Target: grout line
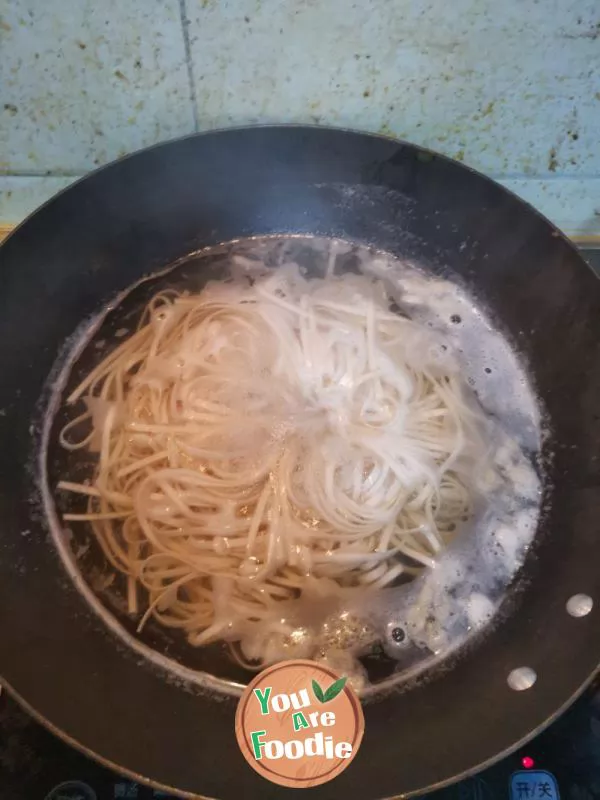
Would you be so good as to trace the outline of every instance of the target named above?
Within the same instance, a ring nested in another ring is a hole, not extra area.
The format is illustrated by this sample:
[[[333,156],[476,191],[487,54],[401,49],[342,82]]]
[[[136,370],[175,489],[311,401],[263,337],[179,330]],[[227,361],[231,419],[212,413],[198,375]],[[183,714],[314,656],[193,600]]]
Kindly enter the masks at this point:
[[[600,179],[600,173],[584,174],[565,174],[555,173],[549,174],[545,173],[537,174],[510,173],[506,174],[494,173],[481,173],[497,182],[512,181],[537,182],[578,181],[588,181]]]
[[[195,132],[199,132],[199,114],[197,100],[196,89],[194,77],[190,38],[189,33],[189,19],[187,15],[186,0],[179,0],[180,13],[188,77],[190,99],[192,106],[194,125]]]
[[[15,171],[0,171],[0,178],[14,177],[19,178],[26,178],[30,177],[35,178],[78,178],[84,176],[88,170],[75,171],[67,170],[48,170],[40,172],[38,171],[17,170]]]
[[[483,175],[497,182],[516,181],[528,182],[587,181],[600,180],[600,173],[578,175],[544,174],[528,175],[516,173],[503,174],[499,173],[482,173]],[[36,171],[32,170],[0,170],[0,178],[6,177],[73,178],[81,177],[91,171],[90,167],[78,171],[65,169]],[[199,131],[199,120],[196,94],[189,42],[189,36],[187,32],[187,22],[184,23],[186,57],[190,94],[193,110],[195,131]],[[180,0],[180,5],[182,9],[186,0]]]

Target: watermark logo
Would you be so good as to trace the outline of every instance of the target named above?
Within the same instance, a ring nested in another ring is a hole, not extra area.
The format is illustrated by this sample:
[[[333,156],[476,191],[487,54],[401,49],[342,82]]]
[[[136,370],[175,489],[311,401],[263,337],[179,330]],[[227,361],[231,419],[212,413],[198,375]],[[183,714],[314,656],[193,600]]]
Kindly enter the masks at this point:
[[[236,736],[243,755],[252,767],[265,778],[280,785],[298,788],[315,786],[332,780],[347,767],[356,754],[364,733],[364,719],[360,703],[353,689],[348,685],[347,678],[315,662],[303,660],[294,660],[280,663],[264,670],[248,685],[238,705],[236,716]]]

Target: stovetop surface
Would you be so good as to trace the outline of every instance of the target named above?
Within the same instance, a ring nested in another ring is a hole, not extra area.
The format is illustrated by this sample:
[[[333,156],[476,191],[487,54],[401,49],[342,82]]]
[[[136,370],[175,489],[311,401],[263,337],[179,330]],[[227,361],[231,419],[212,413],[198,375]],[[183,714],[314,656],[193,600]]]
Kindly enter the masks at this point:
[[[427,800],[575,800],[595,800],[600,797],[600,681],[597,681],[562,717],[526,746],[479,774],[427,796]],[[170,794],[134,783],[96,763],[60,740],[31,718],[10,698],[4,694],[0,700],[0,799],[5,800],[144,800],[150,798],[170,798]]]
[[[428,800],[536,800],[600,800],[600,679],[586,691],[562,717],[526,746],[479,774],[427,796]],[[108,770],[67,745],[29,717],[5,692],[0,697],[0,800],[146,800],[150,798],[170,798],[169,794],[133,782]],[[600,250],[582,249],[583,254],[596,271],[600,272]]]

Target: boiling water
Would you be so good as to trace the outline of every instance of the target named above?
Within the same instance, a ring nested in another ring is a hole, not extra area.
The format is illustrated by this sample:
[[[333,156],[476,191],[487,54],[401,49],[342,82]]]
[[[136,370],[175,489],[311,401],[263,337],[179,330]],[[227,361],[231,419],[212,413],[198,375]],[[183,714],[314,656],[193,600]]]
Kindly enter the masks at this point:
[[[303,268],[319,275],[351,269],[381,279],[398,310],[431,329],[440,338],[440,360],[457,361],[462,374],[476,395],[489,420],[488,432],[494,468],[479,476],[473,490],[476,508],[452,544],[436,558],[437,565],[410,583],[378,592],[376,596],[363,598],[355,605],[345,605],[322,613],[316,597],[308,624],[305,609],[286,608],[287,619],[299,618],[295,644],[281,651],[280,657],[316,657],[351,675],[356,686],[366,688],[369,676],[356,657],[370,653],[378,645],[398,663],[390,681],[408,677],[446,656],[492,620],[525,558],[534,535],[539,512],[541,483],[533,464],[540,445],[540,420],[535,396],[514,350],[464,289],[448,279],[425,274],[415,266],[385,254],[341,242],[313,239],[310,243],[300,240],[290,242],[279,251],[280,261],[307,261]],[[234,258],[235,269],[255,275],[269,259],[272,242],[266,242]],[[312,259],[301,251],[307,245],[314,255]]]
[[[385,653],[392,667],[377,688],[409,677],[454,651],[474,633],[484,628],[493,618],[523,562],[535,533],[540,500],[540,481],[533,465],[540,443],[540,423],[536,400],[524,369],[512,347],[463,288],[446,277],[435,277],[394,257],[346,242],[290,236],[245,240],[197,254],[147,284],[150,294],[168,286],[199,290],[207,278],[226,277],[227,271],[252,275],[295,262],[305,274],[319,276],[346,271],[360,272],[384,281],[392,306],[431,329],[440,342],[440,360],[456,360],[489,419],[489,433],[495,468],[480,476],[474,488],[475,512],[464,524],[453,543],[438,557],[435,569],[428,570],[415,580],[361,599],[360,606],[333,605],[317,597],[285,608],[288,620],[298,620],[294,647],[283,648],[278,657],[318,657],[350,675],[357,688],[369,689],[369,674],[364,666],[376,651]],[[47,485],[45,450],[52,422],[75,361],[91,346],[97,362],[136,326],[137,316],[129,313],[107,332],[103,330],[104,311],[68,344],[58,366],[42,449],[42,476],[53,533],[71,573],[97,611],[132,645],[156,661],[156,654],[127,635],[83,583],[74,550],[66,546]],[[158,657],[160,664],[181,672],[170,660]],[[118,607],[119,599],[113,597],[108,605]],[[186,680],[197,678],[184,669]]]

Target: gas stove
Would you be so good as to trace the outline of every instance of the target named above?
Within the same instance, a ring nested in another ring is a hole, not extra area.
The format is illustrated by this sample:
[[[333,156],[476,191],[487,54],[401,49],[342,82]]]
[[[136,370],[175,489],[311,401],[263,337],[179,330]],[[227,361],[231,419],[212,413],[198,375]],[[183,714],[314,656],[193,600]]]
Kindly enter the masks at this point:
[[[530,743],[486,770],[446,788],[427,795],[428,800],[574,800],[600,800],[600,679],[597,679],[564,715]],[[103,767],[61,741],[25,713],[4,691],[0,696],[0,800],[146,800],[150,798],[170,798],[170,794],[138,784]],[[600,273],[600,249],[582,248],[582,253],[594,269]]]

